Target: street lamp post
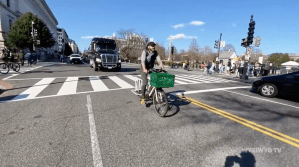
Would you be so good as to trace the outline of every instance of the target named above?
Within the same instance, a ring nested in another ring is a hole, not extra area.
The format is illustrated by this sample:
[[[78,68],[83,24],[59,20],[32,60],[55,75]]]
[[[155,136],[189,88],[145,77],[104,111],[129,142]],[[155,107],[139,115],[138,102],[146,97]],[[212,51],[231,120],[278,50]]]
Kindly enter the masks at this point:
[[[33,42],[34,40],[34,30],[33,25],[35,24],[32,20],[32,36]],[[34,42],[33,43],[33,53],[35,50]]]

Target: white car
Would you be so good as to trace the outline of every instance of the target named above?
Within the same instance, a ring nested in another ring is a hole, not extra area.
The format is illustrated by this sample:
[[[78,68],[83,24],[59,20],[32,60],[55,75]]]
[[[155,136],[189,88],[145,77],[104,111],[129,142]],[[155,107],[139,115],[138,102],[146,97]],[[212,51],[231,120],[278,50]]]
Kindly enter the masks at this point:
[[[73,63],[82,63],[82,57],[78,54],[72,54],[70,57],[70,62]]]

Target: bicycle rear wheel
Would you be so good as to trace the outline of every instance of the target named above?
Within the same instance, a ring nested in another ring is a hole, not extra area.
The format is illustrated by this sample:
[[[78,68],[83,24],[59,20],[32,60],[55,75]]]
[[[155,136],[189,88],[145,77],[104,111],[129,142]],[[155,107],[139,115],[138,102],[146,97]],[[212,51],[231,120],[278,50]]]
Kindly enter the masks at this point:
[[[157,90],[157,97],[158,97],[157,99],[155,93],[153,96],[153,102],[156,112],[156,114],[162,117],[163,117],[167,114],[169,106],[167,98],[165,92],[162,90]]]
[[[0,73],[3,74],[7,74],[9,71],[10,70],[8,65],[6,63],[2,63],[1,65],[0,63]]]

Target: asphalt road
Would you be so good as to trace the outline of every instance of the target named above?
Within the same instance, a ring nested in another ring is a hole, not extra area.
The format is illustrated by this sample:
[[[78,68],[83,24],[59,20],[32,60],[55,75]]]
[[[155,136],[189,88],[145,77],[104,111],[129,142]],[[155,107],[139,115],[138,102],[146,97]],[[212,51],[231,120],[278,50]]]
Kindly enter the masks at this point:
[[[220,76],[205,76],[199,71],[187,71],[180,69],[168,69],[168,73],[175,74],[176,82],[174,88],[165,88],[170,102],[171,109],[165,118],[158,117],[154,112],[154,108],[149,101],[146,106],[141,105],[138,97],[132,93],[134,82],[131,77],[140,78],[140,65],[123,63],[121,72],[101,71],[96,72],[86,64],[39,63],[33,67],[24,67],[22,73],[15,73],[0,76],[2,80],[11,84],[13,88],[4,92],[0,98],[0,166],[130,166],[201,166],[205,167],[218,166],[239,166],[288,167],[296,167],[299,163],[299,136],[298,129],[299,106],[298,102],[292,99],[278,98],[269,99],[249,92],[251,85],[247,83],[224,79]],[[186,97],[180,99],[181,94]]]

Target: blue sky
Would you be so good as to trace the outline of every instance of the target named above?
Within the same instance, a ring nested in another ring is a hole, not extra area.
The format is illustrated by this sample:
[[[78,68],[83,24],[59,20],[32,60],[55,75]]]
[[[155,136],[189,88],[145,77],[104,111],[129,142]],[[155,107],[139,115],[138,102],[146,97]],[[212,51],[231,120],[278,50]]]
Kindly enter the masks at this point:
[[[259,48],[265,54],[269,54],[277,52],[288,53],[299,53],[299,14],[298,10],[299,4],[299,0],[252,0],[248,1],[232,0],[189,0],[181,1],[175,0],[169,1],[153,0],[149,1],[135,0],[105,0],[46,0],[47,3],[58,21],[58,27],[65,29],[71,39],[75,40],[78,46],[81,51],[88,47],[91,40],[88,36],[110,36],[120,30],[134,28],[137,33],[143,33],[154,39],[155,42],[162,43],[168,49],[170,36],[178,37],[179,36],[184,38],[173,40],[173,44],[178,50],[183,49],[187,50],[191,42],[192,38],[196,38],[197,42],[200,47],[209,46],[216,52],[214,48],[215,40],[219,39],[222,32],[222,40],[228,44],[232,44],[236,49],[237,55],[245,53],[245,48],[241,46],[241,39],[247,37],[250,18],[252,14],[256,23],[254,36],[261,36],[261,44]]]

